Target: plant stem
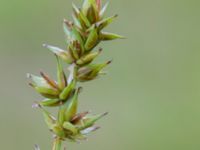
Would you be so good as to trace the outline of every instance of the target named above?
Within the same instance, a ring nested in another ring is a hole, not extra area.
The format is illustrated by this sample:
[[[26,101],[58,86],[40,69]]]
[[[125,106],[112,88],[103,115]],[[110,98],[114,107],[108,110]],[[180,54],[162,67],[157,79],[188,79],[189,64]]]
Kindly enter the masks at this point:
[[[61,150],[61,148],[62,140],[59,138],[57,137],[54,139],[53,146],[52,150]]]

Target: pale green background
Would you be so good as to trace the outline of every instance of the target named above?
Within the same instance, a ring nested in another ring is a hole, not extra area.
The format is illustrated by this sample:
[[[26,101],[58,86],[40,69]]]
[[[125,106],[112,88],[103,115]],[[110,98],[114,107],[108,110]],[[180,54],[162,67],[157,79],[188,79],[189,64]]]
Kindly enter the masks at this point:
[[[89,141],[81,144],[66,143],[68,150],[200,150],[200,51],[200,0],[112,0],[107,15],[117,13],[121,16],[107,30],[120,33],[126,36],[127,40],[120,40],[102,44],[104,48],[104,53],[98,61],[113,59],[113,64],[107,68],[108,74],[100,79],[84,85],[85,88],[80,97],[80,104],[81,110],[91,110],[98,113],[105,111],[109,111],[110,115],[99,122],[103,128],[90,136]],[[33,101],[42,99],[27,84],[26,73],[28,72],[37,74],[41,68],[55,77],[55,58],[50,52],[42,47],[42,43],[47,43],[59,46],[64,47],[64,36],[61,23],[64,17],[70,18],[72,0],[0,0],[0,98],[0,150],[32,150],[35,143],[37,143],[41,146],[41,150],[51,150],[51,141],[50,134],[45,125],[40,111],[30,108]]]

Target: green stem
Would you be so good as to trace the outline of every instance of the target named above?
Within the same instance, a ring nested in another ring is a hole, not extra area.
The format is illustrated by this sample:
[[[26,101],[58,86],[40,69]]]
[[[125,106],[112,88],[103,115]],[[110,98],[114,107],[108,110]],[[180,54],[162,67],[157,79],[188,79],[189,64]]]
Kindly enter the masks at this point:
[[[61,150],[61,148],[62,140],[59,138],[57,137],[54,139],[53,146],[52,150]]]

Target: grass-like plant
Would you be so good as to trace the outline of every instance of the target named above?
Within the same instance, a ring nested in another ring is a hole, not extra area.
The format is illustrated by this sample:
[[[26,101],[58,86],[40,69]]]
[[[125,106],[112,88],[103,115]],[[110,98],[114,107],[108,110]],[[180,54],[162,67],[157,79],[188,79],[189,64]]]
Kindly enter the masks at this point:
[[[44,46],[55,54],[57,61],[57,81],[53,80],[45,72],[40,72],[41,77],[30,74],[27,75],[31,80],[30,85],[46,99],[35,103],[34,106],[40,108],[43,114],[44,118],[49,130],[53,133],[54,137],[53,146],[52,150],[62,150],[61,142],[68,140],[75,142],[86,139],[88,134],[100,128],[94,125],[97,121],[108,113],[104,113],[97,115],[91,115],[88,111],[77,113],[78,101],[78,96],[82,88],[79,83],[90,81],[104,74],[101,70],[111,63],[111,60],[99,64],[93,63],[94,59],[102,52],[102,48],[95,49],[101,41],[105,41],[117,39],[123,37],[119,35],[102,31],[118,16],[116,15],[106,18],[103,17],[108,4],[107,2],[103,7],[101,0],[83,0],[82,8],[79,8],[73,4],[73,13],[72,15],[73,21],[64,20],[63,26],[66,37],[67,49],[63,49],[44,44]],[[58,107],[58,112],[57,117],[53,117],[46,109],[46,107]],[[60,60],[62,60],[68,64],[69,75],[67,76],[61,64]],[[34,150],[40,150],[37,145]]]

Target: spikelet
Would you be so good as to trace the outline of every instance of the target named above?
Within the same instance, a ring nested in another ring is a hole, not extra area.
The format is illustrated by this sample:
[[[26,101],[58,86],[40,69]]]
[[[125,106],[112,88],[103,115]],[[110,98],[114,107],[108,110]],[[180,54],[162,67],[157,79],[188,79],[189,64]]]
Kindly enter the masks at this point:
[[[87,111],[78,114],[78,97],[82,88],[77,86],[77,82],[87,82],[95,79],[102,74],[102,70],[112,62],[110,61],[96,64],[92,62],[102,53],[102,48],[97,48],[100,42],[117,39],[124,37],[117,34],[106,32],[103,30],[112,23],[116,19],[118,15],[114,15],[110,17],[104,18],[105,12],[109,3],[102,5],[101,0],[84,0],[81,9],[74,4],[72,4],[73,12],[72,17],[74,21],[70,21],[64,18],[63,27],[66,39],[67,47],[66,49],[56,47],[45,44],[43,46],[48,49],[56,55],[57,65],[57,80],[53,80],[45,72],[40,72],[40,76],[36,76],[29,73],[27,77],[31,79],[30,85],[40,94],[46,99],[38,102],[34,106],[40,107],[49,130],[55,135],[55,140],[53,146],[53,150],[61,150],[61,141],[69,140],[72,141],[78,141],[87,139],[88,134],[100,128],[95,125],[96,121],[106,115],[107,113],[96,115],[92,115]],[[46,109],[45,107],[57,107],[59,108],[57,117],[53,117]],[[60,60],[62,60],[69,65],[69,75],[67,76],[61,64]],[[39,150],[39,146],[35,146],[35,150]]]

